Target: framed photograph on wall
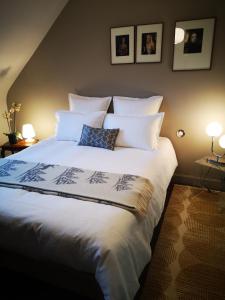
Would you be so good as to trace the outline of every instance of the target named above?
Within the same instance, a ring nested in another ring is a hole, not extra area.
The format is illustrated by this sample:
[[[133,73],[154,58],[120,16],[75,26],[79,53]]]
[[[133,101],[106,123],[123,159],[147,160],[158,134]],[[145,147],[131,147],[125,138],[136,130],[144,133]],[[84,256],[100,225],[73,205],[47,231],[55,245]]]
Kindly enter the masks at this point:
[[[136,63],[144,63],[161,62],[161,55],[162,41],[163,25],[161,22],[160,24],[138,25],[137,28],[137,32],[136,53]]]
[[[123,27],[111,28],[111,63],[114,64],[125,64],[134,63],[134,26],[126,26],[128,27]]]
[[[173,70],[192,70],[211,69],[211,60],[214,36],[215,18],[209,18],[207,19],[203,19],[186,21],[182,21],[176,22],[175,29],[174,55],[173,62]]]

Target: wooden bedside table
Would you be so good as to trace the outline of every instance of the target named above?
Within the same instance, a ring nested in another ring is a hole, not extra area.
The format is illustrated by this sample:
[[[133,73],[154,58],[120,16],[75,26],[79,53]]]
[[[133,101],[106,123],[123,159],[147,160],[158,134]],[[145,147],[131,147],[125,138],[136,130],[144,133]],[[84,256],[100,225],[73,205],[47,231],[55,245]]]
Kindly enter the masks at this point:
[[[1,157],[4,158],[5,156],[5,151],[10,151],[13,155],[16,152],[18,152],[27,148],[35,144],[40,140],[36,139],[32,142],[27,142],[24,140],[22,140],[18,142],[15,144],[11,144],[8,142],[7,142],[0,147],[1,149]]]
[[[225,177],[224,179],[225,171],[225,167],[224,165],[220,165],[214,164],[208,161],[208,159],[215,159],[215,157],[209,156],[205,156],[200,159],[195,161],[195,163],[203,167],[205,167],[207,168],[205,173],[206,174],[202,176],[202,180],[203,182],[208,174],[209,176],[210,171],[214,169],[221,172],[222,176],[221,178],[221,182],[224,187],[225,183]],[[222,162],[225,162],[225,159],[223,158],[219,160]],[[206,186],[206,187],[210,192],[210,188]]]
[[[209,162],[208,159],[215,159],[214,157],[207,156],[203,157],[200,159],[194,162],[200,165],[204,166],[218,170],[222,172],[225,172],[225,166],[223,166],[215,164]],[[225,160],[223,158],[219,160],[222,162],[225,162]]]

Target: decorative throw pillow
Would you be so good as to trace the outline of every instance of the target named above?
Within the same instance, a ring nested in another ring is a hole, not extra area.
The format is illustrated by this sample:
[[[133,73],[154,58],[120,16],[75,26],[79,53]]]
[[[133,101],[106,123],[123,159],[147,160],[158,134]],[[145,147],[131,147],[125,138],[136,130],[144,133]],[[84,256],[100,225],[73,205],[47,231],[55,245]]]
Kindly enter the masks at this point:
[[[119,129],[112,129],[94,128],[87,125],[83,125],[82,133],[81,136],[80,141],[78,145],[96,147],[103,148],[111,150],[114,150],[115,143],[119,132]]]

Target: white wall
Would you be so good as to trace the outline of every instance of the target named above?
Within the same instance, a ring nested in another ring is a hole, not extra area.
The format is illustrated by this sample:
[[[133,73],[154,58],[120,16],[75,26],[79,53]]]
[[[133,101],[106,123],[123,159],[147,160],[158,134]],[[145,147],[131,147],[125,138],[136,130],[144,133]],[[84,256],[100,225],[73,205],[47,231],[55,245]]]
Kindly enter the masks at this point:
[[[0,3],[0,144],[5,140],[3,133],[7,131],[6,121],[2,119],[2,114],[6,108],[6,97],[9,89],[20,73],[25,65],[31,57],[34,52],[68,1],[69,0],[1,0]],[[15,102],[20,102],[20,99],[14,99]]]

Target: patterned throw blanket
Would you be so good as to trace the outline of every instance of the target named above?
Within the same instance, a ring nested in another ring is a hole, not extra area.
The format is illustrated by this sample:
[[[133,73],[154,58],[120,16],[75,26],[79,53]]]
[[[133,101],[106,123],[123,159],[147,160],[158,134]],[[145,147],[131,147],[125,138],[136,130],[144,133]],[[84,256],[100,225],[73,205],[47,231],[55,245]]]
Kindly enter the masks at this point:
[[[28,191],[73,198],[117,206],[137,213],[141,215],[145,215],[147,211],[148,206],[153,190],[152,185],[148,179],[138,176],[123,174],[116,174],[112,173],[88,170],[74,167],[63,166],[50,164],[27,162],[20,160],[2,159],[0,162],[0,186],[12,188],[24,189]]]

